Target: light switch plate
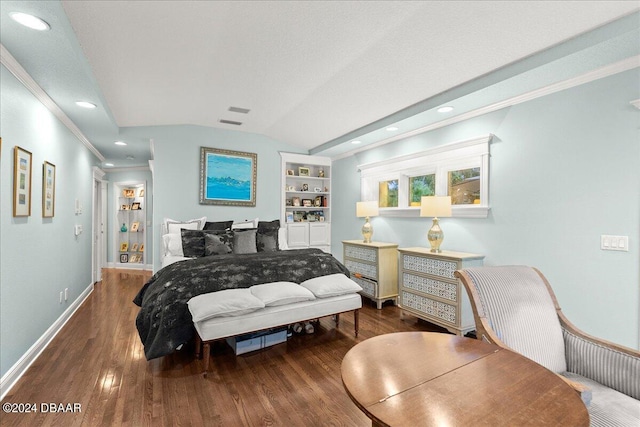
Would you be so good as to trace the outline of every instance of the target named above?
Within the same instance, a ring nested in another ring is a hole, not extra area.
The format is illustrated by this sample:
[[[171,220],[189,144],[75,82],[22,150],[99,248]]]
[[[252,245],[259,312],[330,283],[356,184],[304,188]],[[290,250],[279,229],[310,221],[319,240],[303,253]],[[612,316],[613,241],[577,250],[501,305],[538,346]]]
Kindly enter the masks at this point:
[[[601,235],[601,250],[620,251],[628,251],[629,241],[628,236],[603,235]]]

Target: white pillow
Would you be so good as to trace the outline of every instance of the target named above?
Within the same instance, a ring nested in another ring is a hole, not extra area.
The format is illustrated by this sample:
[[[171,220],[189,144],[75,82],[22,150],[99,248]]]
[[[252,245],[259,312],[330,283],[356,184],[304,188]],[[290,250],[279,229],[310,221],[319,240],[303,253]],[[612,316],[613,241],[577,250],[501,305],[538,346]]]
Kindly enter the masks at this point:
[[[247,220],[238,222],[234,221],[231,228],[234,229],[239,229],[258,228],[259,218],[256,218],[252,220]]]
[[[163,222],[163,234],[180,234],[180,230],[181,228],[193,230],[201,230],[203,229],[207,219],[205,215],[205,217],[192,219],[186,221],[182,221],[174,220],[169,218],[165,218]]]
[[[243,315],[265,307],[264,303],[253,295],[249,289],[228,289],[199,295],[192,298],[188,301],[188,306],[193,318],[193,322],[197,322],[209,319],[215,317],[227,317]]]
[[[343,274],[338,273],[329,275],[313,278],[301,283],[300,285],[308,289],[318,298],[323,298],[359,292],[363,290],[358,284]]]
[[[166,234],[162,236],[163,243],[164,249],[164,256],[172,256],[183,257],[184,255],[183,251],[182,244],[181,234]]]
[[[274,282],[265,284],[255,285],[250,288],[251,293],[263,302],[267,306],[277,306],[289,304],[297,302],[315,300],[315,296],[307,289],[293,282]]]
[[[278,246],[280,250],[288,250],[287,235],[287,231],[286,227],[280,227],[278,231]]]

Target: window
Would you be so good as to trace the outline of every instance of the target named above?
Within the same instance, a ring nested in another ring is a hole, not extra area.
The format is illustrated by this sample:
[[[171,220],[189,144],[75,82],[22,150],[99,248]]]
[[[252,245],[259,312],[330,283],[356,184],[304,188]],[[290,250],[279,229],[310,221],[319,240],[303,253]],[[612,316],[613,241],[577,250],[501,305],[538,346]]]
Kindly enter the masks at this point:
[[[452,199],[452,212],[454,217],[487,217],[489,208],[488,180],[489,172],[489,145],[492,135],[444,145],[430,150],[359,166],[361,174],[361,200],[366,201],[377,200],[380,208],[380,215],[393,216],[418,216],[421,197],[435,195],[450,195]]]
[[[426,196],[431,196],[435,195],[435,174],[431,174],[427,175],[415,176],[409,178],[409,206],[420,206],[421,197]]]
[[[391,180],[379,182],[379,198],[378,196],[379,207],[398,207],[398,179],[395,180]]]

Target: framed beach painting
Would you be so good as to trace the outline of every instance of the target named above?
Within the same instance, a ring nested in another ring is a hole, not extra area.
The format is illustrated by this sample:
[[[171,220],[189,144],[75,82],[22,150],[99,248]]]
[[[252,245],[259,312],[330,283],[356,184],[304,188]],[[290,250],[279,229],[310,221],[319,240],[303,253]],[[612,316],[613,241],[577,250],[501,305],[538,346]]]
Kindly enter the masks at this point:
[[[14,154],[14,177],[13,200],[13,217],[25,217],[31,215],[31,190],[32,184],[31,180],[32,174],[32,153],[15,145]]]
[[[56,169],[55,165],[46,161],[43,163],[43,181],[42,186],[43,190],[42,195],[42,214],[44,218],[49,218],[54,217],[55,209],[55,191]]]
[[[257,154],[244,152],[201,147],[200,166],[200,204],[211,205],[244,206],[256,206]]]

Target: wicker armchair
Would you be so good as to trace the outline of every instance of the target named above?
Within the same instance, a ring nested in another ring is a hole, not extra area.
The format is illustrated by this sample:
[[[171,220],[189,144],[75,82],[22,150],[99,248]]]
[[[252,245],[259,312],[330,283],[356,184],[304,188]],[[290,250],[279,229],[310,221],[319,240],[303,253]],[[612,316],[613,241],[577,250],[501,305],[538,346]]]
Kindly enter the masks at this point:
[[[640,426],[640,352],[587,335],[571,324],[565,317],[547,280],[537,269],[523,266],[473,267],[455,272],[467,289],[475,317],[477,338],[518,352],[560,375],[580,393],[588,409],[592,426]]]

